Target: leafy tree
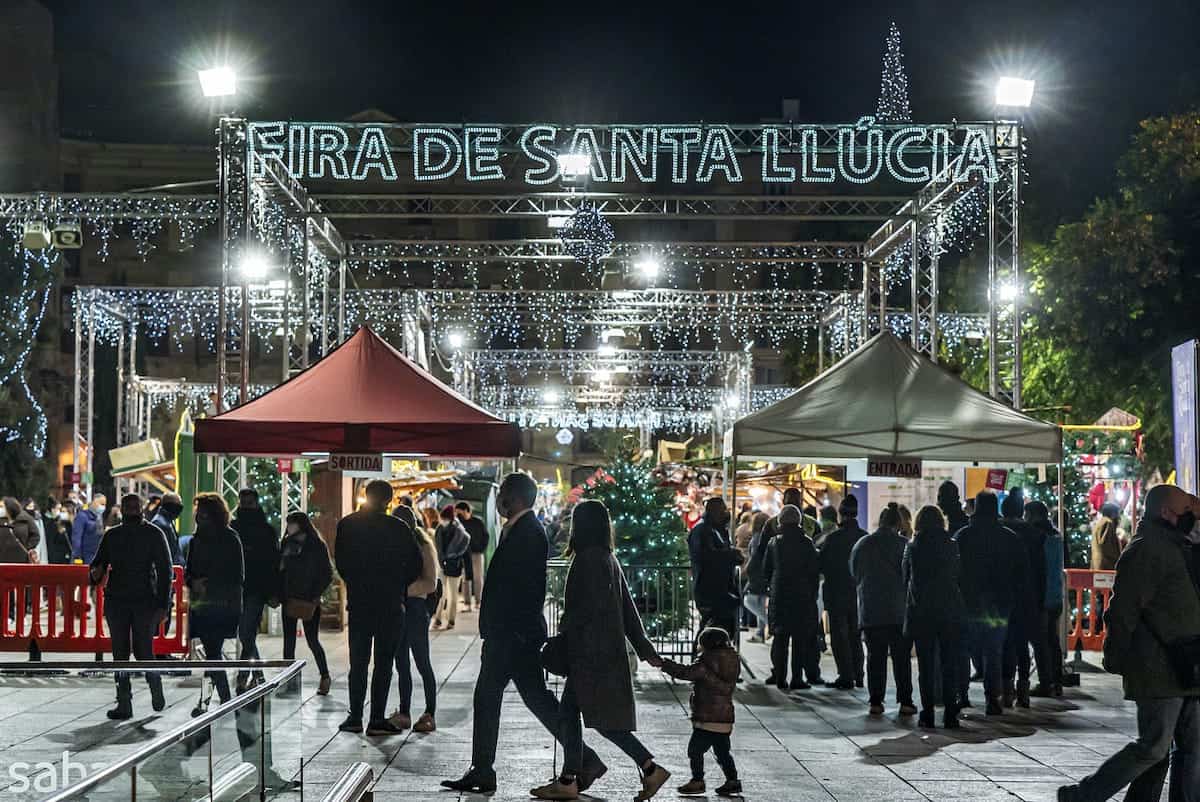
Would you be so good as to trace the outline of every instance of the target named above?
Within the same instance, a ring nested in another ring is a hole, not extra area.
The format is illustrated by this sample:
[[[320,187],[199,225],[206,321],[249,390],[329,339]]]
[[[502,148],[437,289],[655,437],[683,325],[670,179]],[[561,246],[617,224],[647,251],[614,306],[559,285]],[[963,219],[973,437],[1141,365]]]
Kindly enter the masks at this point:
[[[1073,420],[1091,420],[1116,405],[1143,418],[1148,469],[1171,463],[1171,408],[1169,348],[1200,333],[1195,317],[1200,309],[1200,283],[1195,281],[1194,266],[1200,259],[1200,115],[1196,112],[1145,120],[1118,166],[1118,194],[1095,201],[1080,221],[1059,226],[1048,244],[1031,247],[1027,253],[1031,285],[1024,354],[1024,402],[1026,406],[1070,404]]]

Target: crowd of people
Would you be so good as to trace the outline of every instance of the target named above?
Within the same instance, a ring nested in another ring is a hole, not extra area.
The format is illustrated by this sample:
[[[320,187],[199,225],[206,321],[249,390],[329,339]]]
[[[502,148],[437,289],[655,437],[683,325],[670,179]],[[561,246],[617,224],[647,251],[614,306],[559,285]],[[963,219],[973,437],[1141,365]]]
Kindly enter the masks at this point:
[[[729,510],[721,498],[708,499],[703,519],[688,534],[697,603],[704,626],[720,627],[736,638],[744,609],[755,617],[755,640],[771,639],[772,672],[767,681],[788,692],[820,685],[842,690],[867,687],[870,715],[884,714],[889,662],[900,715],[917,715],[920,726],[935,726],[935,707],[942,706],[944,727],[956,728],[960,711],[973,705],[969,690],[972,678],[983,680],[986,715],[1000,715],[1006,707],[1030,707],[1030,697],[1062,695],[1062,658],[1057,630],[1062,610],[1063,542],[1042,502],[1026,503],[1019,489],[1006,494],[1002,511],[996,495],[987,490],[975,497],[973,516],[966,516],[957,487],[950,481],[940,486],[938,506],[925,506],[913,517],[905,507],[893,503],[882,509],[874,532],[860,528],[856,497],[847,495],[836,510],[803,509],[799,488],[785,490],[781,512],[773,517],[748,508],[731,536]],[[820,653],[831,646],[838,675],[826,681],[821,676]],[[910,655],[916,648],[920,709],[915,704]],[[1037,666],[1037,685],[1030,684],[1032,667]]]
[[[243,490],[233,513],[218,494],[200,494],[195,500],[195,533],[181,536],[175,527],[183,502],[168,493],[147,507],[137,495],[124,495],[105,529],[105,499],[67,510],[3,500],[0,553],[38,562],[44,551],[88,562],[91,582],[105,585],[105,611],[115,659],[153,660],[152,636],[174,603],[171,573],[181,564],[190,595],[190,633],[209,659],[220,659],[225,641],[236,640],[240,659],[259,659],[257,635],[265,608],[282,606],[284,659],[295,657],[297,627],[301,625],[320,676],[318,694],[329,694],[332,678],[320,638],[321,600],[337,569],[346,587],[349,643],[348,714],[339,729],[374,736],[435,731],[437,684],[429,656],[430,625],[452,629],[459,609],[478,607],[481,663],[475,686],[471,767],[446,788],[485,793],[496,790],[495,763],[503,693],[509,684],[564,749],[563,772],[530,794],[540,799],[574,800],[608,771],[583,739],[583,727],[593,729],[634,760],[642,787],[637,800],[651,799],[671,776],[637,735],[635,702],[626,645],[647,664],[693,684],[689,781],[677,789],[683,794],[705,793],[704,756],[711,749],[725,777],[717,795],[742,793],[731,744],[740,661],[736,647],[745,624],[770,645],[772,672],[766,682],[788,692],[822,686],[840,690],[867,688],[869,716],[885,713],[889,667],[899,714],[933,728],[938,706],[945,728],[958,728],[960,711],[973,706],[970,683],[981,680],[987,717],[1062,692],[1063,541],[1046,506],[1013,489],[1002,500],[985,489],[965,509],[951,481],[914,516],[897,503],[881,509],[874,532],[861,529],[854,495],[823,511],[802,507],[799,489],[787,489],[778,515],[746,509],[732,532],[730,511],[721,497],[710,498],[688,537],[694,596],[701,620],[693,660],[684,665],[661,657],[646,634],[615,553],[610,513],[600,501],[586,500],[574,506],[565,554],[570,560],[558,634],[550,640],[544,612],[549,539],[533,509],[538,487],[528,474],[513,473],[500,485],[496,509],[506,519],[485,572],[488,531],[466,503],[419,511],[406,496],[391,511],[392,487],[384,481],[368,482],[363,507],[339,520],[333,554],[304,512],[288,515],[282,539],[268,522],[253,488]],[[1115,589],[1106,612],[1105,668],[1123,676],[1126,696],[1137,704],[1139,737],[1086,778],[1058,792],[1065,801],[1106,799],[1129,782],[1131,799],[1157,799],[1169,771],[1174,800],[1200,788],[1200,537],[1194,531],[1200,500],[1168,485],[1149,491],[1137,533],[1115,551]],[[1103,512],[1093,532],[1093,554],[1107,560],[1118,537],[1117,517]],[[241,670],[233,690],[224,671],[208,674],[222,702],[262,681],[261,674]],[[130,677],[118,673],[114,720],[133,716]],[[423,681],[424,711],[412,722],[413,663]],[[146,673],[154,710],[165,706],[159,673]],[[399,676],[400,707],[387,714],[393,667]],[[567,677],[559,698],[546,687],[546,671]],[[837,676],[823,680],[820,654],[832,651]],[[915,650],[920,707],[915,705],[911,658]]]

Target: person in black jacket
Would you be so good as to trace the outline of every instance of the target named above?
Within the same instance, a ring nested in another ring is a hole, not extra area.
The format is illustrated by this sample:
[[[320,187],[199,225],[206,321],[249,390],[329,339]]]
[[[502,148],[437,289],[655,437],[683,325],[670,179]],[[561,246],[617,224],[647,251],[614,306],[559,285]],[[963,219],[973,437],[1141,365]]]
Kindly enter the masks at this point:
[[[243,551],[239,537],[229,524],[229,510],[224,500],[218,493],[200,493],[195,498],[196,532],[191,542],[185,576],[190,592],[190,636],[201,640],[206,660],[221,660],[224,639],[236,637],[241,616],[245,574]],[[225,671],[209,671],[206,675],[211,678],[221,703],[232,697]],[[198,707],[194,712],[197,716],[203,709]]]
[[[959,547],[961,570],[960,586],[963,596],[970,642],[980,653],[988,716],[1002,714],[1003,671],[1002,664],[1004,643],[1023,577],[1022,565],[1026,557],[1017,536],[998,521],[998,498],[991,491],[983,490],[975,498],[975,511],[970,524],[954,535]],[[959,705],[965,700],[969,669],[963,659],[959,679]]]
[[[159,624],[166,616],[172,573],[168,546],[161,530],[143,521],[141,497],[131,494],[121,498],[122,523],[104,533],[90,567],[89,578],[93,585],[104,584],[105,618],[111,638],[113,659],[118,661],[129,660],[131,652],[136,660],[153,660],[153,635]],[[129,673],[116,672],[117,706],[106,713],[109,719],[124,720],[132,718],[132,694]],[[153,711],[162,711],[165,706],[161,674],[146,671],[145,676],[151,692]]]
[[[386,513],[393,491],[385,480],[373,480],[366,485],[366,500],[361,510],[344,517],[338,523],[335,545],[335,564],[346,586],[350,659],[349,688],[349,715],[338,729],[347,732],[362,732],[364,706],[367,694],[367,670],[374,650],[374,661],[370,687],[371,709],[366,731],[368,735],[392,735],[403,731],[388,719],[387,703],[395,654],[403,636],[405,621],[406,588],[421,574],[422,560],[420,549],[411,530],[402,521]]]
[[[694,598],[701,617],[700,630],[715,625],[725,630],[735,642],[739,631],[738,620],[741,609],[741,596],[735,568],[745,560],[743,554],[732,545],[728,530],[730,517],[726,502],[720,497],[713,496],[705,501],[703,519],[689,531],[688,545],[694,585]]]
[[[498,491],[497,510],[506,519],[487,573],[479,618],[479,633],[483,641],[481,664],[473,693],[472,765],[461,778],[442,781],[441,786],[458,791],[489,793],[496,791],[495,761],[503,695],[510,682],[515,683],[522,700],[540,722],[562,744],[559,701],[546,687],[540,652],[548,634],[544,613],[548,540],[532,509],[537,497],[537,483],[526,473],[512,473],[505,477]],[[581,770],[577,777],[578,791],[584,791],[607,770],[596,754],[585,745]]]
[[[181,514],[183,509],[182,500],[179,494],[168,492],[162,498],[155,514],[150,518],[150,522],[161,529],[166,537],[174,565],[182,566],[184,562],[183,554],[175,523]]]
[[[900,715],[912,715],[918,713],[912,702],[911,653],[912,644],[903,634],[906,593],[902,567],[904,551],[909,542],[899,533],[901,517],[897,503],[890,503],[880,514],[878,529],[855,544],[850,557],[850,571],[857,585],[859,622],[867,648],[867,675],[871,715],[881,715],[884,711],[888,658],[890,654]]]
[[[819,676],[819,653],[816,648],[817,598],[820,569],[816,549],[801,526],[802,512],[795,505],[784,505],[778,517],[778,532],[768,546],[763,569],[770,591],[768,610],[769,623],[774,635],[771,651],[772,676],[780,690],[803,690],[812,686],[804,680],[805,672],[811,679]],[[787,682],[789,641],[791,645],[791,684]]]
[[[824,538],[819,554],[819,562],[823,578],[822,594],[825,610],[829,617],[830,641],[839,676],[828,685],[843,690],[849,690],[863,685],[865,671],[863,647],[859,629],[856,587],[849,570],[850,554],[856,543],[867,534],[857,523],[858,506],[854,496],[847,496],[839,506],[840,527]]]
[[[1002,523],[1016,535],[1022,556],[1019,565],[1019,584],[1015,599],[1014,610],[1006,636],[1003,661],[1004,688],[1002,694],[1002,706],[1008,708],[1016,706],[1030,708],[1030,679],[1031,673],[1030,644],[1039,638],[1041,628],[1038,624],[1046,590],[1044,547],[1045,534],[1024,520],[1024,498],[1020,488],[1013,488],[1002,502]]]
[[[959,582],[959,561],[958,548],[945,529],[945,519],[939,507],[926,505],[916,515],[914,539],[906,547],[903,559],[903,572],[906,588],[905,633],[916,645],[921,706],[918,722],[921,727],[934,727],[936,672],[940,666],[944,726],[951,729],[959,726],[956,693],[961,644],[961,630],[964,608]]]
[[[280,551],[278,534],[268,522],[260,506],[258,492],[252,488],[244,488],[240,491],[236,516],[230,525],[240,538],[244,556],[245,576],[242,611],[238,627],[238,636],[240,644],[239,660],[261,659],[257,646],[257,637],[263,612],[270,601],[278,598]],[[250,671],[238,671],[236,691],[240,694],[250,687]],[[253,685],[263,682],[262,671],[254,671]]]
[[[485,557],[489,542],[489,535],[486,523],[480,518],[474,516],[470,503],[466,501],[458,501],[455,506],[456,513],[467,532],[470,539],[469,559],[465,565],[468,580],[472,591],[468,596],[464,587],[468,607],[472,609],[478,608],[480,604],[485,573]]]
[[[937,506],[945,516],[947,532],[952,536],[970,523],[960,499],[960,492],[958,487],[954,482],[947,480],[939,486],[937,494]]]
[[[332,683],[325,652],[319,641],[321,613],[321,597],[332,581],[332,569],[327,546],[305,512],[295,512],[287,515],[285,535],[281,547],[281,559],[278,567],[283,630],[283,660],[295,659],[297,623],[302,620],[306,640],[319,672],[318,695],[328,695]],[[312,606],[312,612],[304,618],[295,617],[296,608],[306,603]]]
[[[71,524],[67,510],[53,497],[49,497],[47,505],[42,514],[44,534],[46,542],[47,560],[48,564],[69,564],[71,555],[70,532]]]

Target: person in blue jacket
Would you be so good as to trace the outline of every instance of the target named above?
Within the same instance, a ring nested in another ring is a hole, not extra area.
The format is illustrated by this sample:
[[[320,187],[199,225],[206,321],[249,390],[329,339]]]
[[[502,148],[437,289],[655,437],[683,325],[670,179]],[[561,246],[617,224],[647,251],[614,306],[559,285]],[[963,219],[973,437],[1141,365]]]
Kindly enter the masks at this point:
[[[104,531],[103,521],[107,500],[103,494],[96,494],[88,507],[81,510],[76,516],[72,526],[71,537],[72,559],[90,565],[96,554]]]

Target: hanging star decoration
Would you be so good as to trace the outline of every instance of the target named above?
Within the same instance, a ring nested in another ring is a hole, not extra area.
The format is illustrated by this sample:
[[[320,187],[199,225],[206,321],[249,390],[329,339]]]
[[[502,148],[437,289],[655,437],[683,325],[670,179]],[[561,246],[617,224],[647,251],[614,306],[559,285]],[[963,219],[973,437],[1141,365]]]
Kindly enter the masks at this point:
[[[586,264],[592,264],[608,256],[613,251],[614,232],[611,225],[594,205],[588,203],[574,213],[567,224],[563,228],[561,234],[564,249],[576,259]]]

